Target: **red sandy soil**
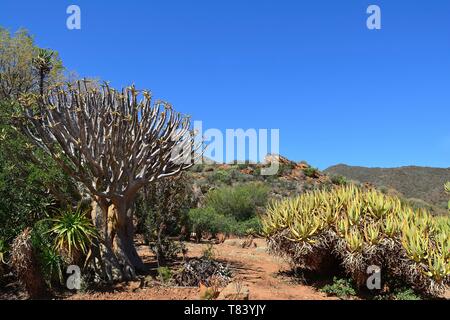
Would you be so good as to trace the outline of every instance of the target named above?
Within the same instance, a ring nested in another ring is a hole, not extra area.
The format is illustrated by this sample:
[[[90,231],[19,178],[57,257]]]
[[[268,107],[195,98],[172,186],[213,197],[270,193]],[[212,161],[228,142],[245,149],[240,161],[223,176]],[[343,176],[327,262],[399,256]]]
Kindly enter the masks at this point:
[[[234,239],[214,246],[215,259],[228,264],[233,273],[233,281],[240,280],[244,286],[249,288],[250,300],[266,299],[271,300],[313,300],[336,299],[327,296],[313,287],[295,283],[292,277],[280,275],[279,271],[288,271],[289,267],[286,263],[266,253],[266,241],[262,239],[256,239],[250,248],[242,248],[240,244],[242,240]],[[66,297],[67,299],[82,300],[170,300],[199,299],[199,288],[186,288],[165,286],[158,284],[148,277],[147,285],[142,285],[142,281],[136,281],[118,285],[103,292],[79,293]],[[188,251],[187,257],[199,257],[207,246],[205,244],[186,243]],[[154,262],[154,256],[146,246],[139,246],[138,250],[145,262],[150,263]]]

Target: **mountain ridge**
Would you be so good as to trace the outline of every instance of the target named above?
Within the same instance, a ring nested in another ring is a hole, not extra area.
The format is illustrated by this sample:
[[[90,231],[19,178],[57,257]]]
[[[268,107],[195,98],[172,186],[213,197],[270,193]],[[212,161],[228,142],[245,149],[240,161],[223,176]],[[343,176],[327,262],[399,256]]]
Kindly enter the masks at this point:
[[[352,180],[364,183],[371,183],[378,187],[383,187],[395,189],[402,194],[405,198],[414,200],[419,199],[424,201],[432,205],[437,209],[444,210],[448,200],[448,196],[445,192],[443,186],[445,182],[450,181],[450,168],[441,168],[418,166],[414,165],[390,168],[356,166],[352,166],[344,164],[337,164],[324,170],[324,172],[330,175],[340,175]]]

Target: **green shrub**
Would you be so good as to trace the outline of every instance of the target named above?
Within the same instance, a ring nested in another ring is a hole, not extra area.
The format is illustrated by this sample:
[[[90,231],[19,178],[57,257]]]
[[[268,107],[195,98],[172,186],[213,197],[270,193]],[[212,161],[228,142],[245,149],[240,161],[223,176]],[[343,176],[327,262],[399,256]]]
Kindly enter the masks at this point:
[[[349,279],[339,279],[335,277],[333,279],[333,283],[329,285],[325,285],[324,287],[320,289],[320,291],[328,294],[329,295],[334,295],[340,298],[348,298],[356,295],[356,291],[355,291],[353,282]]]
[[[343,176],[339,175],[335,175],[331,177],[331,182],[336,185],[343,186],[347,185],[348,183],[348,179]]]
[[[312,167],[308,167],[303,169],[304,174],[308,177],[314,178],[318,176],[319,172],[320,171],[316,168]]]
[[[158,261],[159,265],[165,265],[168,260],[173,260],[175,259],[186,250],[185,245],[181,242],[175,241],[167,237],[162,237],[160,241],[155,241],[150,243],[150,250],[155,254]]]
[[[158,268],[157,269],[158,275],[162,283],[167,283],[173,278],[173,274],[169,267],[160,267]]]
[[[421,300],[421,297],[415,293],[413,289],[409,288],[402,288],[395,291],[393,297],[394,300]]]
[[[200,173],[203,172],[204,166],[203,164],[196,164],[192,166],[189,170],[196,173]]]
[[[283,176],[287,175],[291,173],[295,166],[295,163],[280,163],[279,166],[277,174],[279,176]]]
[[[31,240],[32,246],[37,258],[40,271],[48,287],[52,288],[55,284],[59,285],[63,285],[63,271],[69,262],[56,250],[54,243],[54,239],[50,236],[49,232],[51,225],[48,220],[43,220],[36,223],[33,228],[31,234]]]
[[[144,235],[147,241],[156,241],[162,225],[164,227],[163,236],[175,236],[179,235],[187,216],[190,205],[190,187],[186,177],[183,175],[176,177],[170,177],[156,181],[144,187],[139,194],[136,203],[136,209],[135,211],[137,220],[136,233]]]
[[[422,300],[421,296],[416,293],[412,288],[402,287],[394,289],[393,292],[391,292],[380,294],[373,297],[374,300],[396,300],[409,301],[413,301]]]
[[[222,215],[217,213],[213,208],[208,207],[204,208],[191,209],[189,212],[189,221],[192,231],[196,233],[198,241],[203,233],[209,233],[213,236],[220,232],[227,233],[231,233],[233,230],[235,223],[236,223],[233,217],[227,216]]]
[[[169,177],[155,182],[143,188],[139,196],[137,204],[137,232],[143,234],[146,242],[150,244],[150,248],[155,254],[160,265],[164,265],[166,261],[175,258],[183,249],[180,244],[173,241],[170,237],[181,236],[185,238],[189,235],[188,210],[193,202],[190,181],[185,175],[174,177]]]
[[[226,216],[234,217],[237,221],[247,220],[255,216],[258,207],[264,207],[267,201],[268,191],[267,187],[260,183],[252,183],[233,187],[225,187],[210,191],[206,196],[205,206],[213,208],[216,212]]]
[[[239,236],[253,235],[257,235],[261,233],[262,229],[262,225],[261,221],[259,217],[254,217],[247,220],[240,221],[236,221],[232,229],[232,234]]]
[[[210,183],[216,183],[231,184],[232,180],[232,177],[230,172],[226,170],[220,169],[219,169],[215,171],[208,177]]]

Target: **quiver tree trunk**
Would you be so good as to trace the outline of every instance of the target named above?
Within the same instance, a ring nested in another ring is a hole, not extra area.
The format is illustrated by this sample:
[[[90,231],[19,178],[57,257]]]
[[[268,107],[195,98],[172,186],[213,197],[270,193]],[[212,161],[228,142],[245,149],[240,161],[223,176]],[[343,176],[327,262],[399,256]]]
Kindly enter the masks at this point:
[[[136,277],[136,271],[144,271],[144,265],[135,248],[134,241],[133,211],[130,202],[122,201],[115,201],[109,206],[106,201],[99,200],[92,202],[92,216],[93,222],[99,232],[99,237],[93,242],[92,255],[93,261],[96,271],[102,279],[110,282],[121,280],[130,280]]]
[[[109,207],[108,214],[110,220],[110,226],[108,227],[113,246],[114,251],[121,264],[126,267],[125,272],[130,275],[135,276],[135,271],[143,271],[144,265],[136,250],[134,243],[133,207],[132,201],[120,201],[113,201],[113,204]]]

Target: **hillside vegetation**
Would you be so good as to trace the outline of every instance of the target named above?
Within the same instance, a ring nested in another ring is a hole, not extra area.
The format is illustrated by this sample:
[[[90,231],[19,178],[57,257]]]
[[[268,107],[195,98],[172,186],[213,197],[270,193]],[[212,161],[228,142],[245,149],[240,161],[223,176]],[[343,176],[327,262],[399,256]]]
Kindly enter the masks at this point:
[[[329,168],[324,171],[330,175],[338,175],[343,176],[350,180],[354,180],[363,183],[369,183],[381,188],[389,188],[394,189],[400,193],[402,197],[409,199],[414,205],[425,207],[429,206],[432,211],[436,213],[446,213],[447,197],[443,188],[444,183],[450,180],[450,168],[437,168],[413,166],[394,168],[370,168],[340,164]]]

